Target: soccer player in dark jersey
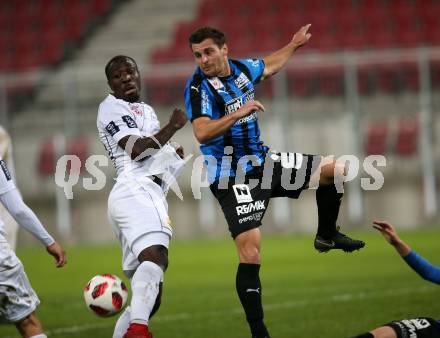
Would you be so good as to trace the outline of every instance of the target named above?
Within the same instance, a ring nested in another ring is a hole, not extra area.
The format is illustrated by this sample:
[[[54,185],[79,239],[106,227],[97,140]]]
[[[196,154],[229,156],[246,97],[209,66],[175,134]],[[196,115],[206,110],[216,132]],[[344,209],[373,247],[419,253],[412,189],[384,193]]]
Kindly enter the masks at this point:
[[[367,333],[359,335],[353,338],[436,338],[440,337],[440,321],[425,317],[417,317],[419,318],[406,319],[398,321],[394,321],[377,328]],[[384,237],[396,250],[409,266],[419,274],[423,278],[427,280],[440,285],[440,267],[435,266],[422,257],[400,238],[392,225],[387,222],[381,221],[374,221],[374,227],[381,232]]]
[[[229,59],[225,35],[219,30],[209,27],[200,28],[190,35],[189,44],[198,67],[187,83],[185,89],[185,100],[186,110],[207,165],[208,177],[211,190],[221,205],[238,252],[239,264],[236,279],[236,288],[254,338],[268,338],[269,334],[263,321],[263,311],[261,297],[261,286],[259,277],[261,236],[259,227],[271,197],[298,198],[302,190],[308,187],[317,187],[318,229],[314,244],[316,249],[323,252],[333,249],[341,249],[348,252],[359,249],[365,245],[363,241],[354,240],[339,232],[336,223],[341,201],[345,168],[331,159],[297,153],[273,153],[260,139],[260,132],[257,113],[265,110],[263,105],[254,98],[254,85],[276,74],[287,62],[297,49],[307,43],[311,36],[308,24],[298,31],[287,45],[262,59]]]

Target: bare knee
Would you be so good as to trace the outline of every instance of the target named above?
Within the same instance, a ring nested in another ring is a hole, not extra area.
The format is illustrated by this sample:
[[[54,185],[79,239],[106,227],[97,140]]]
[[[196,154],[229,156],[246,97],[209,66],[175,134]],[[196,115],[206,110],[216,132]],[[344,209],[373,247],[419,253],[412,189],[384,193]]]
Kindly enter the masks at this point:
[[[241,234],[236,237],[235,241],[239,257],[240,263],[259,264],[260,262],[260,247],[261,237],[260,232],[258,228],[252,229]]]
[[[347,171],[344,163],[340,163],[336,161],[332,160],[331,161],[327,160],[328,161],[324,161],[320,169],[320,176],[319,185],[326,185],[342,183],[346,175]]]
[[[260,262],[260,253],[259,249],[255,246],[251,245],[247,245],[239,250],[239,254],[240,262],[242,263],[259,264]]]
[[[27,338],[37,335],[42,334],[43,332],[42,326],[40,322],[35,313],[36,312],[32,312],[32,313],[23,319],[18,322],[15,323],[15,325],[22,336],[22,337]]]
[[[380,327],[371,331],[369,331],[373,334],[374,338],[397,338],[397,336],[394,330],[394,329],[389,326],[382,326],[384,327]]]
[[[154,245],[145,249],[139,254],[138,259],[141,263],[145,261],[150,261],[156,264],[161,267],[165,272],[168,266],[168,250],[165,246],[161,245]]]

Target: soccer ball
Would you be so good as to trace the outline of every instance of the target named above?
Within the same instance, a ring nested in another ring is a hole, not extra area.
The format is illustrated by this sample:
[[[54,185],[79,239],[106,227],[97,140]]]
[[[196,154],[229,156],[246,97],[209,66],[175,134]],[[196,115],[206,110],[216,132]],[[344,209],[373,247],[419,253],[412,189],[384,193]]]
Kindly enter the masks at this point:
[[[127,288],[121,279],[114,275],[110,274],[102,274],[93,277],[86,285],[84,289],[84,298],[87,306],[95,315],[102,317],[107,317],[112,316],[120,312],[126,304],[128,296],[128,292]]]

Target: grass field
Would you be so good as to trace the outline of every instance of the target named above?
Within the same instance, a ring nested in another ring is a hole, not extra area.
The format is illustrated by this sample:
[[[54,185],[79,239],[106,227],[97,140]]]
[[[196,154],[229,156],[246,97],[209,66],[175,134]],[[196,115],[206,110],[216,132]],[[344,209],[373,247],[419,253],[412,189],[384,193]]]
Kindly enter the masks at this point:
[[[415,316],[440,317],[439,287],[423,280],[409,269],[392,248],[374,230],[355,234],[368,242],[366,248],[353,254],[338,252],[319,254],[312,249],[312,235],[273,237],[266,236],[263,242],[262,282],[266,321],[273,338],[341,338],[357,334],[393,319]],[[225,239],[221,240],[187,241],[175,241],[170,252],[170,268],[166,275],[163,302],[160,311],[151,321],[150,327],[157,338],[249,338],[248,329],[235,290],[236,257],[232,241]],[[111,338],[116,318],[104,319],[96,317],[87,310],[83,302],[82,291],[88,279],[98,273],[114,273],[122,277],[120,266],[120,255],[118,246],[68,247],[69,262],[65,269],[55,270],[50,257],[41,249],[22,249],[17,251],[24,264],[29,277],[42,302],[37,311],[50,337],[83,338]],[[402,233],[402,237],[433,263],[440,264],[440,229]],[[19,337],[13,326],[0,326],[0,338]]]

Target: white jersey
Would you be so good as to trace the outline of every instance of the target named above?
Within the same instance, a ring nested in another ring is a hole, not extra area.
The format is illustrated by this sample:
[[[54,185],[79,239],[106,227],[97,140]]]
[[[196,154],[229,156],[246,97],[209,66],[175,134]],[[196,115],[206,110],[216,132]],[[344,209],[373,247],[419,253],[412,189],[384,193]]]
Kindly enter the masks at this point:
[[[4,160],[3,161],[0,157],[0,195],[2,195],[16,188],[11,175]],[[0,217],[0,235],[2,236],[6,236],[5,225],[2,219]]]
[[[182,167],[184,162],[178,155],[173,147],[167,143],[155,154],[140,161],[132,160],[129,154],[117,144],[121,139],[129,135],[133,135],[143,137],[150,137],[160,131],[160,125],[155,112],[152,107],[142,102],[138,103],[130,103],[116,98],[110,93],[101,103],[98,110],[97,125],[100,139],[107,151],[110,158],[113,162],[118,175],[119,176],[123,173],[127,175],[142,176],[160,175],[170,171],[175,171]]]
[[[54,239],[52,237],[46,230],[32,210],[24,203],[13,181],[11,174],[10,174],[5,162],[0,157],[0,201],[1,203],[19,225],[32,234],[43,243],[46,247],[54,243]],[[0,242],[5,242],[5,230],[3,221],[0,219]]]

